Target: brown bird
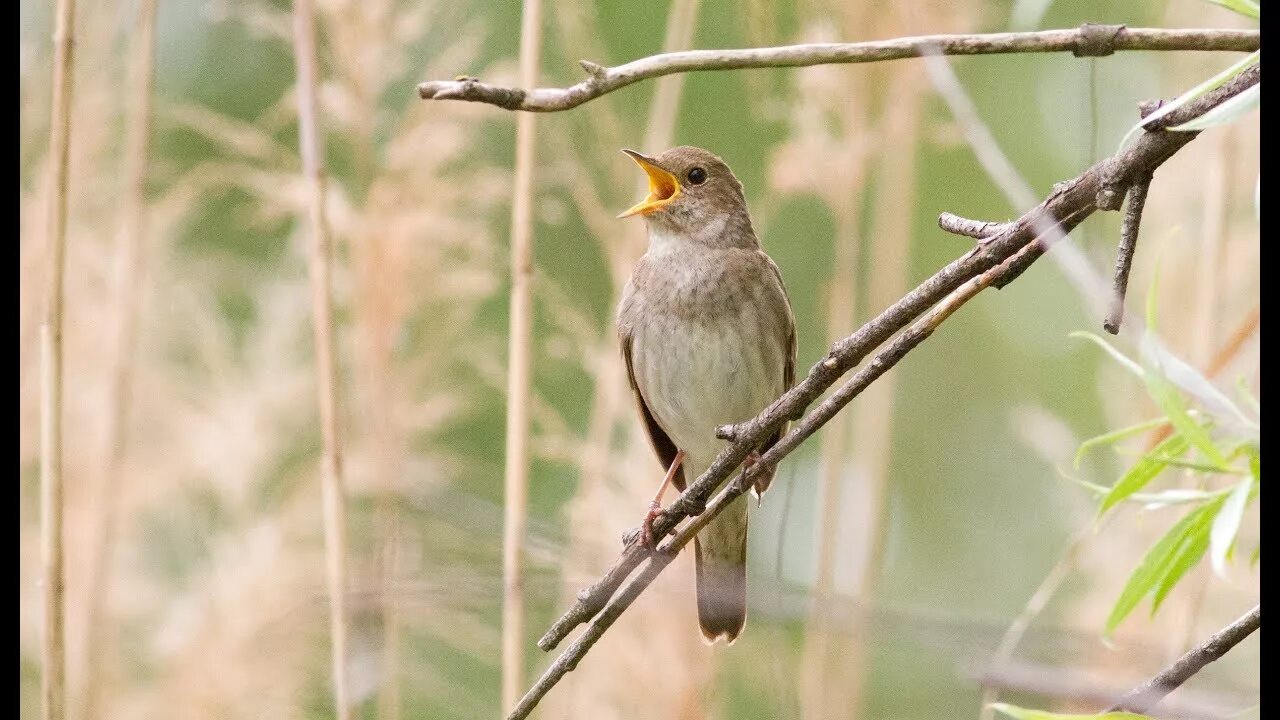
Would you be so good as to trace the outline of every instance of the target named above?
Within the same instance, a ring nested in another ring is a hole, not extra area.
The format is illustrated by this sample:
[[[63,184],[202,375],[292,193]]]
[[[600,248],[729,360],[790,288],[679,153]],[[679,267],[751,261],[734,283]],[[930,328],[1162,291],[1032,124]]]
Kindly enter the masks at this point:
[[[673,484],[681,491],[708,468],[725,445],[715,435],[716,426],[750,420],[793,384],[796,349],[794,318],[778,267],[760,247],[749,215],[741,184],[721,158],[700,148],[681,145],[652,158],[631,150],[623,150],[648,174],[649,196],[618,217],[643,216],[648,227],[649,245],[625,287],[616,318],[620,342],[635,400],[656,454],[667,472],[644,521],[644,542],[653,545],[652,524],[667,486]],[[731,644],[742,631],[746,616],[746,563],[748,507],[746,496],[738,498],[695,537],[696,580],[699,623],[709,643],[723,636]],[[753,462],[786,432],[782,427],[746,461]],[[769,487],[772,472],[753,487],[757,498]]]

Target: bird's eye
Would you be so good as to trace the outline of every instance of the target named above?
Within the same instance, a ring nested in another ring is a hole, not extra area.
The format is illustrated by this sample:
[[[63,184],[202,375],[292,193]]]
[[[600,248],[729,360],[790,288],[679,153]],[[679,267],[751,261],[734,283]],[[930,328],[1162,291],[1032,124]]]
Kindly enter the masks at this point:
[[[695,167],[688,172],[687,177],[690,183],[694,185],[699,185],[705,182],[707,178],[706,170],[700,167]]]

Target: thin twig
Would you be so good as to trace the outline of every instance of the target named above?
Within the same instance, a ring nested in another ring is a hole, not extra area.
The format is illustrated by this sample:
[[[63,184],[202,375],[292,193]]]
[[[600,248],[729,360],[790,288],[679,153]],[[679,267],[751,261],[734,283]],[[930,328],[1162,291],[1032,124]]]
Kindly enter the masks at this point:
[[[958,123],[976,158],[1012,208],[1024,208],[1035,202],[1036,194],[1001,148],[990,129],[982,119],[973,101],[947,60],[932,48],[926,50],[925,65],[935,88],[946,103],[953,117]],[[1050,234],[1056,249],[1053,259],[1072,282],[1085,302],[1101,308],[1104,283],[1082,252],[1069,243],[1058,243],[1051,225],[1046,223],[1037,231]],[[1016,274],[1001,280],[1001,286],[1017,278]],[[1101,26],[1086,26],[1097,34]],[[1106,40],[1104,36],[1098,35],[1098,41]]]
[[[1151,180],[1150,176],[1136,180],[1131,186],[1127,193],[1125,212],[1122,224],[1121,239],[1117,252],[1114,278],[1112,308],[1104,323],[1104,328],[1111,334],[1118,334],[1124,315],[1124,305],[1130,271],[1137,242],[1142,215]]]
[[[985,240],[998,234],[1004,230],[1008,224],[990,221],[981,221],[964,218],[949,212],[944,212],[939,215],[938,224],[941,229],[950,233],[981,240]]]
[[[1157,29],[1086,25],[1080,28],[1013,33],[920,36],[858,43],[827,43],[730,50],[695,50],[655,55],[610,68],[587,61],[580,62],[589,78],[568,88],[538,88],[530,90],[489,85],[473,78],[424,82],[417,87],[421,99],[447,99],[487,103],[509,110],[548,112],[567,110],[639,81],[677,73],[703,71],[863,63],[918,57],[930,47],[945,55],[975,55],[1048,52],[1072,52],[1078,56],[1094,56],[1132,50],[1252,51],[1259,48],[1259,31],[1204,29]]]
[[[104,669],[116,666],[102,655],[110,625],[101,621],[112,591],[111,552],[114,545],[117,501],[129,439],[128,428],[133,375],[134,345],[139,309],[142,251],[146,230],[146,185],[152,123],[152,96],[157,0],[141,0],[137,10],[130,68],[131,98],[127,110],[123,173],[126,187],[117,239],[116,305],[114,335],[105,420],[103,473],[98,484],[95,509],[100,513],[91,544],[85,626],[85,655],[88,659],[82,707],[88,720],[98,716]]]
[[[1045,252],[1042,225],[1053,225],[1054,236],[1065,235],[1097,209],[1095,203],[1103,178],[1126,178],[1151,172],[1197,136],[1193,133],[1148,132],[1115,156],[1097,164],[1070,182],[1060,183],[1046,200],[1009,225],[1003,233],[948,265],[847,338],[835,343],[826,358],[813,367],[805,378],[751,420],[719,432],[737,438],[685,492],[662,513],[654,523],[655,537],[665,537],[685,518],[699,514],[677,537],[686,540],[754,481],[757,474],[772,467],[832,417],[838,409],[932,332],[952,311],[980,289],[1018,275]],[[671,559],[666,553],[681,548],[666,541],[655,551],[642,547],[633,533],[622,555],[601,579],[578,595],[578,600],[538,641],[544,651],[553,647],[578,625],[590,621],[587,631],[562,654],[530,690],[509,718],[523,718],[549,689],[580,661],[591,645]],[[1194,118],[1260,81],[1260,68],[1256,65],[1213,92],[1179,110],[1185,118]],[[781,423],[803,416],[801,421],[750,469],[707,504],[708,497]],[[803,409],[870,352],[928,310],[924,316],[814,411],[804,416]],[[635,569],[647,561],[646,569],[609,601]]]
[[[1260,627],[1260,605],[1256,605],[1253,609],[1230,625],[1211,636],[1201,644],[1187,652],[1171,665],[1138,687],[1133,689],[1104,712],[1122,711],[1145,713],[1207,665],[1218,659]]]
[[[42,690],[43,716],[46,720],[60,720],[65,716],[66,698],[65,609],[63,447],[63,333],[64,293],[71,115],[74,68],[74,0],[58,0],[55,21],[49,157],[51,178],[47,193],[47,255],[45,311],[41,334],[41,532],[43,576]]]
[[[527,516],[532,336],[532,232],[533,176],[535,157],[535,115],[525,114],[517,119],[515,173],[513,189],[511,240],[511,283],[509,329],[504,489],[502,667],[502,708],[512,707],[519,697],[523,681],[524,664],[522,552]],[[523,0],[520,57],[520,82],[531,85],[537,81],[541,35],[541,0]]]
[[[330,626],[335,714],[338,720],[351,718],[346,666],[348,631],[346,605],[346,508],[337,402],[338,382],[334,351],[331,286],[331,245],[325,210],[324,164],[317,106],[318,76],[314,15],[311,0],[295,0],[293,18],[294,47],[297,70],[297,90],[300,152],[309,198],[309,263],[319,411],[323,444],[322,476],[327,580],[330,609]]]
[[[1098,705],[1109,702],[1120,693],[1124,692],[1124,687],[1072,668],[1022,661],[1005,663],[967,672],[968,676],[984,688],[984,704],[989,696],[994,698],[997,690],[1005,690],[1069,701],[1074,705]],[[1158,717],[1162,720],[1227,720],[1234,716],[1230,708],[1248,705],[1247,698],[1225,693],[1190,693],[1184,688],[1176,700],[1171,698],[1162,703]],[[995,713],[995,709],[987,705],[983,712]]]

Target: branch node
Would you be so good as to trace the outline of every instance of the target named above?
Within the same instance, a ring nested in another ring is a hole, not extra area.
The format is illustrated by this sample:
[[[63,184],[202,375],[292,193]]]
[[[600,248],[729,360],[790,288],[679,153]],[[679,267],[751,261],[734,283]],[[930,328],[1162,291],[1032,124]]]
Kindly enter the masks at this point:
[[[1117,37],[1125,30],[1125,25],[1108,25],[1085,23],[1079,27],[1079,37],[1073,50],[1073,56],[1078,57],[1102,57],[1115,54]]]
[[[628,547],[635,543],[639,538],[642,532],[642,527],[634,527],[624,530],[621,534],[621,540],[623,547]],[[586,600],[582,596],[582,592],[579,595],[579,600]]]
[[[594,79],[601,80],[607,75],[608,69],[601,65],[585,59],[581,59],[578,64]]]
[[[1124,195],[1128,188],[1120,168],[1113,160],[1107,160],[1100,174],[1100,180],[1095,198],[1095,205],[1099,210],[1112,211],[1119,210],[1122,204]]]
[[[837,368],[838,364],[836,357],[832,356],[828,356],[822,363],[822,367],[828,370],[833,370]]]
[[[715,436],[719,439],[725,440],[732,443],[737,441],[739,434],[736,424],[726,424],[717,427],[715,431]]]

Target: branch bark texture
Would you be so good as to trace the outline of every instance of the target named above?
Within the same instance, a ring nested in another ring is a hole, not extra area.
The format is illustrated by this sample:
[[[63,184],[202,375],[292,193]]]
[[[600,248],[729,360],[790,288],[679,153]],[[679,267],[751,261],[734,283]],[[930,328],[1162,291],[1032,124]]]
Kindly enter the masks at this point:
[[[1071,52],[1078,57],[1106,56],[1118,51],[1230,51],[1251,52],[1259,48],[1260,32],[1249,30],[1128,28],[1123,26],[1083,24],[1080,28],[1008,33],[938,35],[920,36],[856,43],[816,43],[763,48],[684,51],[658,54],[610,68],[585,60],[579,61],[589,77],[570,87],[524,89],[490,85],[470,77],[422,82],[417,88],[421,99],[456,100],[487,103],[509,110],[548,112],[565,111],[643,80],[679,73],[736,69],[800,67],[827,64],[853,64],[919,57],[926,54],[959,55]]]
[[[547,670],[509,715],[509,720],[525,718],[547,691],[578,663],[593,644],[654,579],[701,527],[752,485],[757,473],[777,464],[863,390],[931,334],[955,310],[987,286],[1001,287],[1018,276],[1046,251],[1046,239],[1065,235],[1098,209],[1098,197],[1103,188],[1124,190],[1153,172],[1198,134],[1193,132],[1145,132],[1134,143],[1070,181],[1059,183],[1044,201],[935,274],[848,337],[835,343],[827,354],[799,383],[750,421],[717,430],[717,436],[734,439],[717,459],[654,523],[655,538],[667,538],[686,517],[698,516],[652,551],[641,546],[633,532],[620,557],[598,582],[580,592],[576,604],[558,619],[537,644],[545,651],[553,648],[581,623],[589,626]],[[1260,81],[1260,65],[1255,65],[1213,92],[1177,110],[1175,124],[1196,117]],[[745,458],[786,420],[798,420],[790,432],[749,469],[712,495]],[[848,371],[900,331],[899,337],[807,416],[804,410]],[[623,586],[637,568],[641,571]]]
[[[1145,713],[1210,663],[1220,658],[1227,652],[1260,628],[1260,605],[1256,605],[1253,609],[1230,625],[1211,636],[1200,645],[1187,652],[1173,664],[1140,686],[1131,691],[1104,712],[1125,711],[1136,713]]]

